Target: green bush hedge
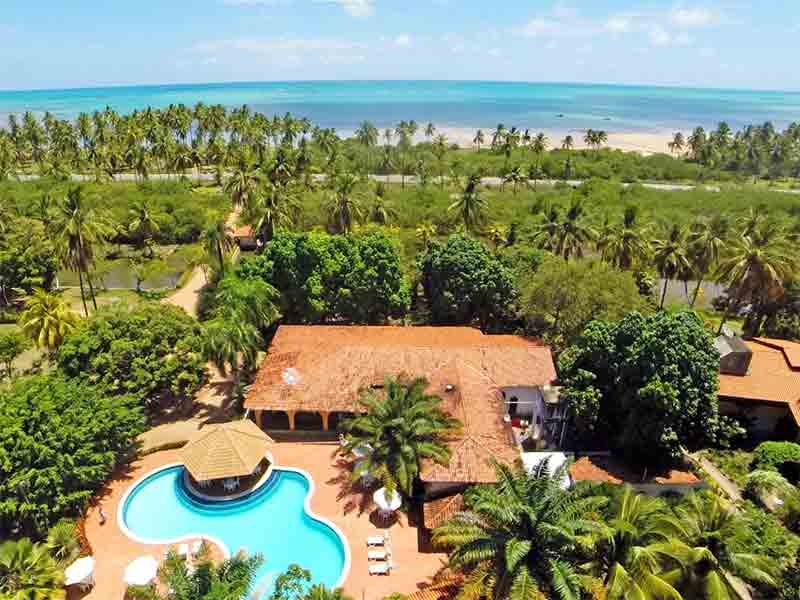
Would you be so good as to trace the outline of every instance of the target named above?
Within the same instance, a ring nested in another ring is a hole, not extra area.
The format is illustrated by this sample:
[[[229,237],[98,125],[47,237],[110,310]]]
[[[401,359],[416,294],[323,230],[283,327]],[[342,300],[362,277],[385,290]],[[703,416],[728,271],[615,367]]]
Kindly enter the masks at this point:
[[[789,442],[779,442],[772,441],[762,443],[756,448],[753,454],[753,468],[758,469],[776,469],[781,465],[788,462],[800,462],[800,444]]]

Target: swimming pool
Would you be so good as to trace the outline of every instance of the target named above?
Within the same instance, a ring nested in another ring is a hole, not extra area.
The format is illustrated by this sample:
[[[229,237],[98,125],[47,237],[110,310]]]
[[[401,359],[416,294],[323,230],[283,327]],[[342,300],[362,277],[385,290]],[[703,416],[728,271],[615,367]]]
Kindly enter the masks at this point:
[[[297,470],[275,468],[266,483],[251,494],[239,499],[220,502],[208,502],[189,495],[183,482],[183,465],[172,465],[153,472],[132,486],[121,505],[119,516],[121,528],[132,538],[142,543],[172,543],[190,537],[204,536],[224,544],[230,554],[244,547],[249,554],[262,553],[265,562],[259,571],[253,598],[266,598],[272,588],[275,577],[285,571],[290,564],[295,563],[310,571],[314,582],[331,587],[341,586],[349,566],[349,550],[342,534],[332,525],[313,515],[305,504],[313,491],[313,483],[309,475]]]

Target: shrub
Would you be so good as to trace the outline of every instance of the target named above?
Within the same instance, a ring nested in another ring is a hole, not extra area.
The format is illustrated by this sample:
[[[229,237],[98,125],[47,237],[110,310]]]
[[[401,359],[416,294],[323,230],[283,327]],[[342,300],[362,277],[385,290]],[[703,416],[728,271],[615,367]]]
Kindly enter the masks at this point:
[[[760,444],[755,450],[753,454],[753,468],[758,469],[773,469],[777,470],[783,464],[789,462],[800,462],[800,444],[783,441],[768,441]]]

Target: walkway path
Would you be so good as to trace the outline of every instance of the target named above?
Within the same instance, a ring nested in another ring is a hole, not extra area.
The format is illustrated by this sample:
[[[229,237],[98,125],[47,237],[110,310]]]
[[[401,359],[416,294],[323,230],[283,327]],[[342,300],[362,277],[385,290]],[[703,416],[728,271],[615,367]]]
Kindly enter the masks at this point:
[[[715,464],[704,457],[686,453],[686,456],[693,462],[705,471],[708,476],[714,481],[733,502],[737,503],[743,500],[740,488],[737,484],[729,479]]]

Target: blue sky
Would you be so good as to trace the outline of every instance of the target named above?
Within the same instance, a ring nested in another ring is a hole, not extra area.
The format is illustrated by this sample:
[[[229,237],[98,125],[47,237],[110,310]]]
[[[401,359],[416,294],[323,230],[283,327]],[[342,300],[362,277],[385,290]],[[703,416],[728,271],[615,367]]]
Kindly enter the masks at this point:
[[[4,0],[0,20],[0,89],[50,88],[116,84],[318,79],[477,79],[594,82],[800,90],[800,0],[681,2],[633,0],[582,0],[547,2],[530,0]]]

